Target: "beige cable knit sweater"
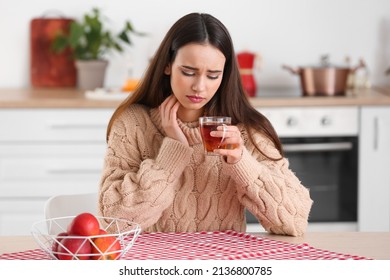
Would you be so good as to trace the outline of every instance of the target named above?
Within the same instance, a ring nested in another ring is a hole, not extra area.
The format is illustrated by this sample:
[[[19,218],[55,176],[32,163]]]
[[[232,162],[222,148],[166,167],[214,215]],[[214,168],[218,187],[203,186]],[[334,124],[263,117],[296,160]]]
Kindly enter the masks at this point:
[[[297,236],[305,232],[312,201],[307,190],[289,168],[287,160],[271,161],[259,153],[247,138],[246,131],[239,125],[246,147],[241,160],[235,164],[228,164],[219,156],[205,156],[198,126],[198,122],[184,123],[179,120],[179,125],[187,137],[190,147],[164,135],[158,110],[134,104],[121,115],[114,124],[111,130],[99,194],[99,211],[102,216],[125,218],[140,224],[143,231],[181,232],[231,230],[246,231],[244,207],[255,215],[266,230],[273,233]],[[257,133],[254,138],[263,151],[273,157],[278,157],[279,153],[268,139]]]

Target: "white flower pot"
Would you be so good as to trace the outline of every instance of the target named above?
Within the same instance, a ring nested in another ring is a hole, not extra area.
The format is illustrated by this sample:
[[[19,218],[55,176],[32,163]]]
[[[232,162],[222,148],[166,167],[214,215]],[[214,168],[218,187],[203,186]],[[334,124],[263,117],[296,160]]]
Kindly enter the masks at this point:
[[[104,82],[106,69],[108,65],[108,61],[104,60],[87,60],[85,61],[81,60],[77,60],[75,63],[77,71],[77,78],[78,88],[88,90],[95,90],[96,88],[100,88],[104,87]]]

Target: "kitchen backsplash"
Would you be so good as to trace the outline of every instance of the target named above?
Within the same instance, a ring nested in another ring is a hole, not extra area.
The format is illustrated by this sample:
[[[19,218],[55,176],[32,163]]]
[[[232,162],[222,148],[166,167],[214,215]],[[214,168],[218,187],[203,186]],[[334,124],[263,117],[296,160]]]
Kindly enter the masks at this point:
[[[185,14],[193,11],[209,13],[219,18],[230,30],[237,51],[248,50],[259,54],[255,76],[259,87],[299,87],[299,79],[283,70],[281,64],[287,64],[297,66],[317,64],[321,55],[328,54],[331,61],[336,64],[344,63],[348,55],[353,66],[362,57],[368,66],[371,82],[377,85],[390,84],[390,76],[385,76],[385,71],[390,65],[390,0],[358,0],[354,1],[344,0],[281,0],[277,1],[255,0],[207,0],[187,1],[175,0],[165,1],[155,0],[133,1],[106,1],[102,0],[84,1],[73,0],[63,1],[49,1],[41,0],[31,1],[15,0],[0,3],[0,33],[3,39],[0,45],[0,87],[27,87],[31,85],[29,69],[30,57],[29,51],[30,21],[38,17],[68,17],[79,18],[93,7],[99,7],[110,20],[113,28],[119,29],[121,24],[128,19],[139,29],[148,33],[148,37],[134,38],[134,46],[128,48],[123,55],[113,54],[109,57],[110,61],[105,83],[106,87],[121,87],[128,76],[140,77],[163,36],[172,23]]]

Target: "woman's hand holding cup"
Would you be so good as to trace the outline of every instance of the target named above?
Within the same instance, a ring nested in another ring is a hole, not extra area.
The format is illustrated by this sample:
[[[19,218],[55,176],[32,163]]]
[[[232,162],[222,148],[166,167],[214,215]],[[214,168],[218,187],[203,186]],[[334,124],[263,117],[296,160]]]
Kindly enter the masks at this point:
[[[201,133],[206,155],[218,155],[225,156],[227,163],[234,163],[238,162],[241,158],[243,149],[243,141],[241,137],[241,134],[237,126],[231,125],[231,117],[201,117],[199,120]]]

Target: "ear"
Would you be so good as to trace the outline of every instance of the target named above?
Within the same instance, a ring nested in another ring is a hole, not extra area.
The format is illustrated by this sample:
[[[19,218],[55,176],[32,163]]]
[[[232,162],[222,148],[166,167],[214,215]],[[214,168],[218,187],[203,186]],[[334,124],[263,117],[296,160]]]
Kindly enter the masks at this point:
[[[165,68],[164,72],[166,75],[170,75],[171,73],[171,66],[169,63]]]

